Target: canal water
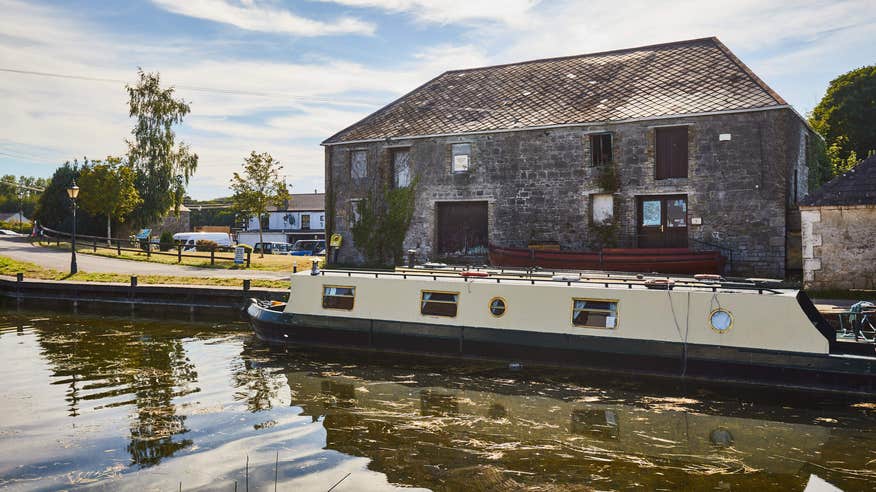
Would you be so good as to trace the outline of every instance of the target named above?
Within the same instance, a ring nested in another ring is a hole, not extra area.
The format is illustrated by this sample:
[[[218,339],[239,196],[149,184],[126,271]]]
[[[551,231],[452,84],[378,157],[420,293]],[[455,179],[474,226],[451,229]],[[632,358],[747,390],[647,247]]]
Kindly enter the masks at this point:
[[[260,344],[241,323],[192,324],[111,318],[74,318],[45,313],[0,315],[0,490],[260,490],[349,491],[406,489],[487,490],[802,490],[812,474],[846,490],[872,490],[876,483],[876,404],[869,400],[732,388],[707,388],[655,381],[634,381],[611,377],[454,361],[441,361],[289,348],[288,352]]]

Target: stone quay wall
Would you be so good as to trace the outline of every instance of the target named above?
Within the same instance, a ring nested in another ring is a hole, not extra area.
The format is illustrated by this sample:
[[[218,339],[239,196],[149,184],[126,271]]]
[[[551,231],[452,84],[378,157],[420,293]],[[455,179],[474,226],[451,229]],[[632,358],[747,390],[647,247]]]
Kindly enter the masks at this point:
[[[843,289],[876,289],[876,226],[876,204],[866,206],[837,206],[803,207],[801,211],[801,219],[803,244],[804,288],[816,290]]]

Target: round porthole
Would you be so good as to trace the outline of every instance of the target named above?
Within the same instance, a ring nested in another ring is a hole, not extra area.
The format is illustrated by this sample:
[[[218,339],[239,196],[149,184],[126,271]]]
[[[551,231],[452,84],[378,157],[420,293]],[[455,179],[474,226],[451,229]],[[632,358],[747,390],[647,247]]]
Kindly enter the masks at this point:
[[[723,333],[729,330],[733,325],[733,317],[730,312],[720,308],[712,311],[709,317],[710,325],[713,330],[719,333]]]
[[[505,314],[506,308],[506,304],[504,299],[500,297],[496,297],[490,300],[489,307],[491,314],[496,317],[500,317]]]

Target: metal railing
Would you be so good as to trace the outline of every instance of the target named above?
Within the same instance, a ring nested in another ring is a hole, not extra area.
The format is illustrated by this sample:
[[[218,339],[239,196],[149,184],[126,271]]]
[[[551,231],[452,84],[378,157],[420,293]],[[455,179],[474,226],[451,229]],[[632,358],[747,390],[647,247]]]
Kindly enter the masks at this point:
[[[209,250],[209,256],[185,253],[182,244],[175,243],[172,248],[176,252],[154,251],[156,244],[148,240],[132,239],[122,239],[76,234],[77,251],[90,248],[96,253],[98,248],[114,250],[119,257],[123,252],[145,253],[148,259],[153,255],[177,257],[177,263],[182,263],[182,258],[191,258],[205,260],[210,259],[210,265],[225,261],[235,262],[235,255],[229,256],[218,254],[216,250]],[[71,243],[73,234],[41,226],[39,235],[33,239],[40,240],[49,239],[49,243],[55,242],[59,246],[62,242]],[[251,264],[251,250],[247,248],[244,267],[249,268]],[[161,243],[157,243],[159,247]]]

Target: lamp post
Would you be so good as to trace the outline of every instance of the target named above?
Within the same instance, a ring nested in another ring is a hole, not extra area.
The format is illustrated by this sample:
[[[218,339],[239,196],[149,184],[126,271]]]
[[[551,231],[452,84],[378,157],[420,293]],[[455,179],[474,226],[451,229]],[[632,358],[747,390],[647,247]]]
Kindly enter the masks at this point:
[[[71,261],[70,274],[73,275],[78,272],[76,257],[76,212],[77,206],[76,202],[79,192],[79,188],[76,184],[74,179],[71,186],[66,190],[69,198],[70,198],[72,203],[73,217],[72,235],[71,246]]]

